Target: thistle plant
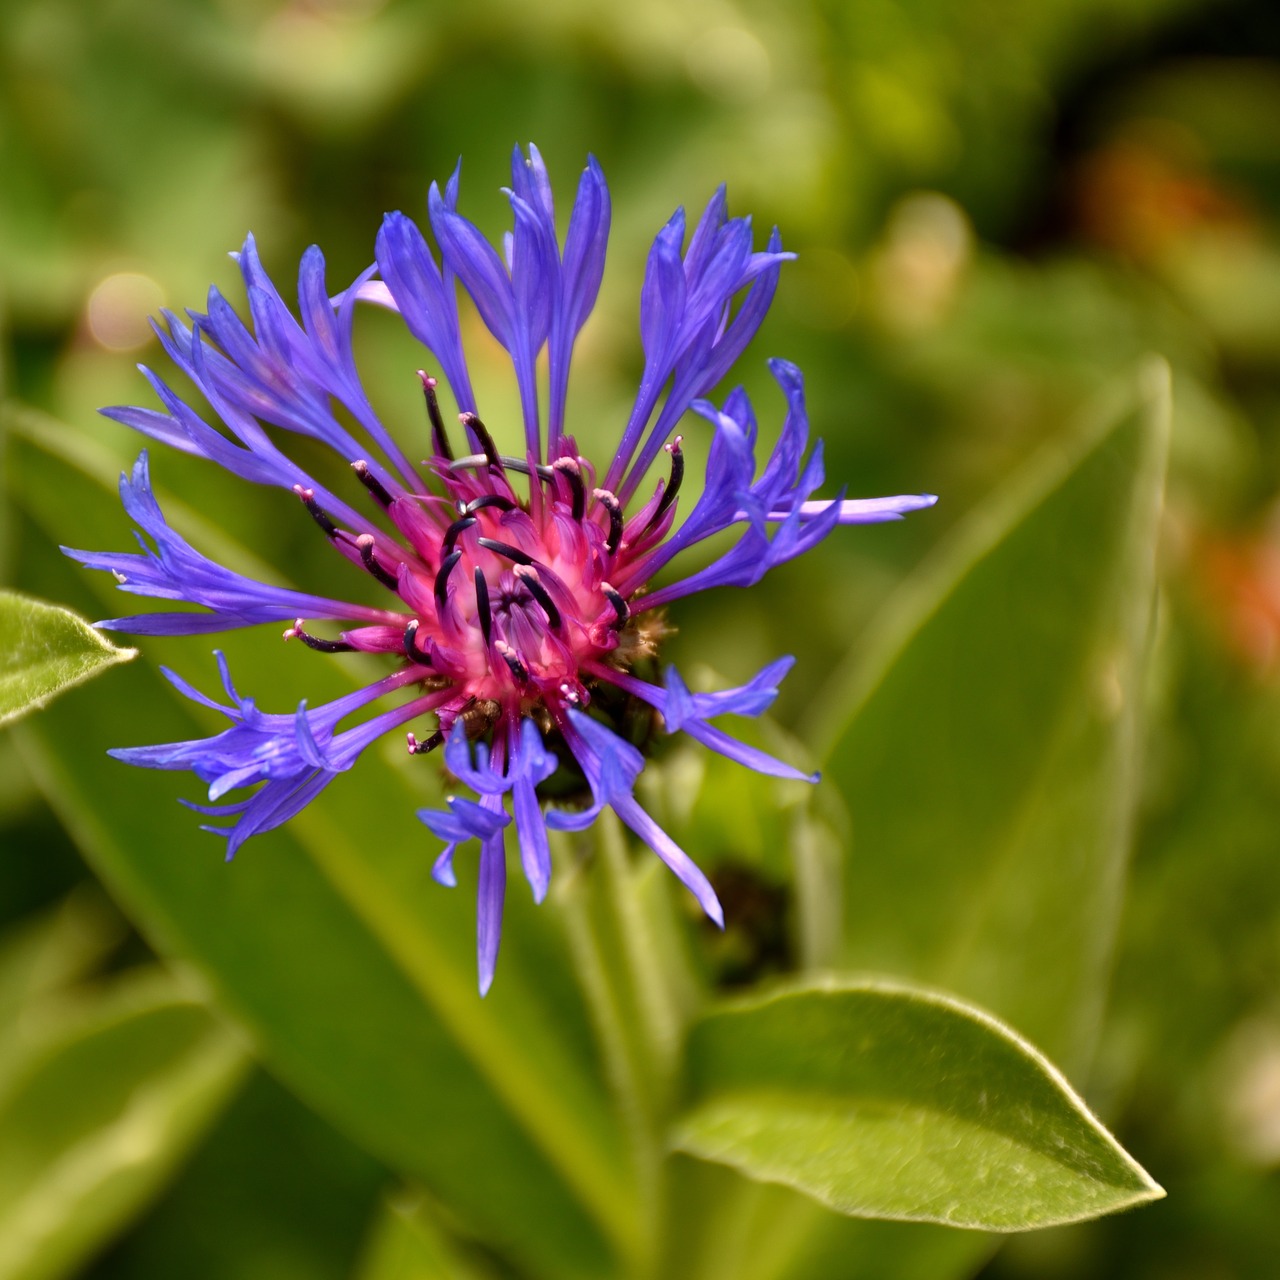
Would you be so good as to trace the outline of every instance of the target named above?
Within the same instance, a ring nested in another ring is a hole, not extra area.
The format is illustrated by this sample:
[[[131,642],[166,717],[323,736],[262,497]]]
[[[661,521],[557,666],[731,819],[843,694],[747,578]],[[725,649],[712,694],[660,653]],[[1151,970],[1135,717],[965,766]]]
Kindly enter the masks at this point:
[[[191,603],[201,611],[139,614],[97,624],[137,635],[188,635],[287,620],[284,638],[318,651],[384,654],[393,671],[367,688],[320,707],[268,714],[237,690],[219,654],[226,704],[214,703],[174,673],[166,674],[186,696],[225,713],[233,726],[209,739],[114,750],[127,764],[192,772],[210,788],[202,813],[223,820],[229,859],[249,837],[287,822],[380,736],[411,723],[430,727],[405,735],[413,755],[442,748],[447,770],[471,792],[419,817],[445,845],[433,864],[436,880],[453,886],[455,850],[472,839],[480,844],[477,932],[480,992],[489,990],[498,954],[506,883],[505,831],[514,820],[523,874],[540,902],[552,875],[547,830],[585,830],[606,805],[670,867],[719,926],[724,912],[707,877],[641,807],[633,792],[645,758],[621,733],[609,710],[632,700],[650,708],[665,726],[768,776],[816,779],[736,739],[712,721],[726,715],[757,716],[771,704],[792,659],[781,657],[740,688],[693,694],[673,666],[656,685],[633,669],[660,652],[668,607],[699,591],[749,586],[845,524],[890,521],[935,502],[931,494],[869,499],[815,498],[824,481],[821,441],[811,448],[802,373],[790,362],[769,362],[787,407],[775,445],[761,464],[755,409],[739,387],[718,406],[704,397],[725,378],[764,320],[788,255],[775,228],[764,249],[755,249],[750,218],[730,218],[721,187],[688,237],[682,208],[661,229],[649,254],[640,298],[641,382],[614,455],[597,463],[578,452],[567,411],[572,352],[601,287],[610,222],[609,188],[594,158],[582,173],[562,245],[547,170],[534,146],[514,153],[508,198],[514,222],[500,253],[458,209],[460,166],[442,191],[433,183],[427,207],[439,257],[405,214],[388,214],[376,240],[376,264],[332,300],[319,248],[308,249],[299,270],[297,318],[263,269],[252,237],[238,254],[253,328],[213,289],[205,312],[156,327],[167,355],[202,393],[223,431],[177,395],[155,371],[144,370],[163,408],[124,407],[105,412],[154,440],[209,459],[248,482],[291,490],[340,557],[386,589],[386,607],[374,608],[254,582],[206,558],[170,527],[153,495],[146,452],[120,484],[125,510],[153,544],[136,553],[67,552],[86,566],[114,573],[122,591]],[[361,302],[393,309],[425,349],[421,381],[430,453],[421,464],[376,416],[356,368],[351,331]],[[458,284],[512,361],[524,423],[504,454],[481,416],[460,334]],[[311,477],[266,432],[269,425],[326,444],[351,470],[346,492]],[[691,409],[711,435],[704,489],[686,514],[680,510],[685,461],[677,426]],[[544,808],[537,789],[562,768],[581,778],[585,805]],[[729,531],[732,542],[706,565],[682,574],[680,564],[698,544]],[[411,697],[349,728],[339,726],[377,700],[405,690]],[[441,403],[441,375],[457,408],[460,431],[450,432]],[[254,785],[250,797],[223,803],[225,795]]]
[[[760,775],[749,800],[770,815],[818,776],[736,737],[729,717],[761,717],[793,662],[781,654],[739,687],[704,689],[661,662],[690,596],[752,586],[845,525],[892,521],[933,504],[930,494],[863,499],[824,489],[822,442],[812,442],[801,370],[775,359],[764,426],[743,389],[721,390],[765,318],[790,256],[775,229],[763,245],[717,190],[691,229],[679,209],[652,241],[639,294],[640,382],[610,455],[593,457],[571,410],[570,366],[605,272],[611,198],[599,165],[589,160],[560,233],[546,166],[533,146],[511,158],[511,231],[495,247],[460,210],[458,172],[428,195],[428,234],[402,212],[384,218],[370,269],[334,288],[318,247],[302,256],[295,308],[265,273],[252,237],[238,254],[248,316],[212,289],[204,312],[164,313],[157,338],[182,380],[144,368],[157,402],[104,411],[140,434],[263,488],[341,561],[321,595],[249,576],[199,551],[164,514],[145,451],[119,482],[140,551],[66,551],[128,593],[185,605],[98,624],[148,640],[269,627],[258,644],[291,646],[239,671],[218,651],[219,696],[166,669],[186,723],[226,717],[221,733],[110,750],[123,763],[193,774],[208,791],[193,807],[234,857],[251,835],[278,832],[232,871],[182,845],[192,823],[95,750],[130,733],[117,701],[82,716],[70,698],[36,721],[50,797],[94,797],[75,835],[157,949],[187,958],[279,1078],[427,1200],[385,1208],[361,1280],[400,1274],[400,1244],[425,1241],[431,1270],[565,1280],[739,1274],[784,1280],[881,1274],[971,1275],[990,1246],[976,1231],[882,1237],[850,1219],[882,1218],[1004,1232],[1078,1221],[1163,1195],[1017,1025],[1074,1071],[1089,1049],[1127,831],[1166,444],[1168,389],[1157,369],[1077,440],[1030,467],[906,592],[809,742],[852,819],[853,849],[823,854],[838,830],[797,801],[783,844],[794,893],[797,972],[724,1001],[674,883],[642,851],[653,850],[714,925],[734,929],[734,901],[718,898],[698,812],[731,826],[732,788],[704,785],[692,819],[653,800],[681,766],[655,762],[659,787],[637,791],[661,732]],[[248,1060],[248,1049],[182,987],[120,1015],[120,1058],[143,1064],[163,1025],[184,1065],[195,1022],[208,1042],[192,1089],[211,1116]],[[355,328],[372,307],[391,314],[422,347],[401,375],[423,404],[416,426],[387,427],[357,366]],[[40,628],[82,666],[123,659],[75,620],[21,598],[12,628],[27,667],[49,667],[28,633]],[[321,654],[376,677],[325,703],[271,704],[268,673]],[[463,341],[479,320],[509,357],[521,421],[502,421],[477,394]],[[504,981],[483,1001],[472,987],[470,910],[436,888],[475,877],[479,992],[491,989],[502,935],[508,863],[518,861],[538,909],[513,901]],[[420,767],[448,796],[404,823],[422,842],[378,838]],[[398,769],[365,760],[366,789],[322,791],[385,735],[401,734],[411,760]],[[16,430],[73,484],[80,455],[20,417]],[[44,484],[29,499],[51,527],[67,527],[62,484]],[[127,1100],[141,1087],[114,1056],[100,1075]],[[167,1170],[180,1146],[173,1125],[153,1145]],[[29,706],[50,691],[24,671]]]

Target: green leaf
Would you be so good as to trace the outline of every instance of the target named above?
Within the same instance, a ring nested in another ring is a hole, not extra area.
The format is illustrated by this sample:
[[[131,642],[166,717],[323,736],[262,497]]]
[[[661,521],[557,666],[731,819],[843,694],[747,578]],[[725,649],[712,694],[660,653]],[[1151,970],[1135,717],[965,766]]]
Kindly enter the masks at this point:
[[[143,1219],[111,1248],[110,1280],[153,1280],[170,1277],[198,1280],[349,1280],[363,1249],[370,1215],[380,1201],[387,1179],[386,1168],[361,1151],[262,1070],[255,1070],[188,1162]]]
[[[1133,793],[1133,747],[1152,590],[1155,527],[1163,478],[1167,403],[1158,368],[1124,389],[1077,440],[1048,454],[975,513],[889,609],[868,656],[851,665],[822,700],[820,723],[803,736],[823,750],[824,780],[814,791],[817,814],[798,813],[790,835],[803,959],[808,967],[893,968],[979,997],[1076,1069],[1086,1059],[1095,1033],[1117,910]],[[724,1204],[712,1217],[689,1209],[702,1260],[671,1274],[713,1280],[734,1275],[794,1280],[814,1274],[852,1280],[883,1274],[962,1276],[992,1247],[979,1236],[928,1225],[838,1218],[783,1187],[754,1188],[721,1168],[713,1197]],[[1061,657],[1075,645],[1115,681],[1125,695],[1120,715],[1097,715],[1092,684]],[[1001,844],[964,807],[976,797],[1006,822]],[[1027,784],[1023,758],[1047,757]],[[700,1199],[675,1190],[672,1213]],[[1054,728],[1055,698],[1073,712]],[[841,791],[850,802],[852,820],[837,813]]]
[[[930,1223],[852,1218],[833,1212],[817,1200],[785,1185],[756,1181],[728,1166],[679,1155],[670,1164],[668,1247],[659,1272],[665,1280],[855,1280],[882,1280],[887,1276],[929,1280],[974,1276],[994,1249],[993,1238],[983,1233],[957,1230]]]
[[[354,1280],[486,1280],[492,1273],[472,1259],[436,1225],[424,1196],[403,1192],[385,1201],[377,1216],[363,1257]]]
[[[460,859],[460,889],[445,891],[428,874],[439,845],[414,816],[418,805],[440,802],[437,769],[407,756],[400,742],[376,748],[284,829],[252,842],[231,867],[176,796],[203,797],[193,780],[128,768],[104,756],[108,746],[187,739],[222,728],[217,719],[179,699],[150,662],[132,667],[121,682],[90,686],[70,717],[58,708],[26,727],[33,770],[55,810],[112,892],[159,950],[188,959],[226,1009],[250,1030],[268,1065],[301,1097],[381,1160],[421,1183],[473,1232],[536,1274],[597,1276],[641,1246],[626,1140],[605,1096],[589,1025],[551,901],[538,909],[519,881],[509,891],[498,982],[483,1001],[475,990],[475,867]],[[110,577],[82,574],[46,551],[55,539],[109,547],[127,540],[126,524],[109,486],[116,463],[82,434],[23,413],[13,420],[14,450],[26,477],[20,503],[42,528],[21,559],[32,576],[112,596]],[[344,692],[360,664],[338,664],[261,632],[221,638],[243,690],[273,712]],[[241,548],[161,492],[165,512],[205,550],[248,572],[271,573]],[[217,678],[204,640],[147,641],[148,656],[165,656],[200,685]]]
[[[738,1003],[707,1016],[692,1032],[688,1060],[689,1107],[676,1126],[674,1143],[680,1150],[733,1167],[753,1178],[790,1186],[847,1215],[940,1223],[1006,1232],[1078,1221],[1158,1198],[1164,1193],[1116,1143],[1054,1067],[1016,1033],[989,1015],[945,995],[877,979],[833,979],[826,983]]]
[[[125,936],[128,927],[105,900],[98,886],[86,883],[49,911],[14,923],[0,937],[0,1028],[19,1027],[30,1010],[57,996],[100,965]],[[0,1036],[0,1073],[23,1038],[20,1034]]]
[[[242,1077],[248,1060],[242,1043],[212,1019],[207,1011],[157,976],[147,975],[117,982],[115,989],[45,1035],[27,1054],[20,1070],[9,1070],[0,1089],[0,1279],[41,1280],[70,1274],[150,1200],[220,1110]]]
[[[843,957],[850,968],[887,970],[954,990],[994,1009],[1068,1065],[1086,1061],[1098,1024],[1121,892],[1134,802],[1139,713],[1154,589],[1154,558],[1168,435],[1167,370],[1154,364],[1077,440],[1055,447],[972,514],[889,614],[866,658],[846,672],[824,704],[825,785],[838,790],[849,810],[854,842],[845,873]]]
[[[86,883],[55,908],[10,927],[0,939],[0,1278],[62,1275],[124,1228],[167,1182],[172,1169],[213,1120],[239,1080],[246,1056],[242,1046],[155,970],[136,971],[103,987],[83,983],[125,936],[125,925],[94,886]]]
[[[113,665],[127,661],[137,655],[135,650],[118,648],[71,611],[16,592],[0,590],[0,727],[46,704],[51,698]]]

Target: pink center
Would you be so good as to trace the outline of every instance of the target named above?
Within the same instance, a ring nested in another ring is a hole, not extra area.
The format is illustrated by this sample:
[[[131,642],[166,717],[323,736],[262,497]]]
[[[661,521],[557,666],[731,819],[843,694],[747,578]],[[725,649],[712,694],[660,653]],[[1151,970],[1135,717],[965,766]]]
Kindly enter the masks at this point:
[[[436,520],[422,521],[423,514],[435,514],[445,505],[405,497],[393,503],[390,515],[416,554],[404,560],[397,574],[398,590],[416,620],[412,645],[436,676],[447,676],[465,697],[499,703],[506,712],[522,713],[541,703],[555,715],[565,704],[578,705],[587,698],[578,673],[583,662],[602,657],[619,646],[618,632],[627,620],[627,608],[607,582],[621,548],[608,546],[609,512],[597,497],[586,501],[578,462],[567,459],[552,474],[545,493],[535,484],[529,510],[517,504],[504,476],[451,474],[447,480],[457,518],[442,530]],[[575,487],[579,494],[580,516],[574,513]]]
[[[612,492],[591,487],[591,470],[566,437],[563,454],[549,466],[497,455],[485,434],[485,452],[455,461],[438,454],[433,464],[447,496],[389,493],[359,461],[353,467],[385,510],[404,542],[383,534],[355,536],[338,528],[316,507],[310,490],[298,489],[301,498],[341,552],[395,592],[408,610],[381,623],[344,632],[340,643],[310,637],[299,622],[285,636],[297,636],[313,647],[403,654],[425,683],[449,693],[436,708],[441,730],[424,744],[410,737],[411,750],[429,750],[447,735],[458,716],[466,716],[475,733],[537,713],[563,728],[569,707],[586,705],[590,696],[582,672],[604,663],[625,670],[661,631],[661,622],[635,623],[628,600],[611,582],[628,581],[627,595],[634,596],[645,582],[644,558],[662,539],[673,521],[680,443],[672,445],[673,478],[628,522]],[[512,470],[529,476],[529,498],[521,501],[507,478]]]

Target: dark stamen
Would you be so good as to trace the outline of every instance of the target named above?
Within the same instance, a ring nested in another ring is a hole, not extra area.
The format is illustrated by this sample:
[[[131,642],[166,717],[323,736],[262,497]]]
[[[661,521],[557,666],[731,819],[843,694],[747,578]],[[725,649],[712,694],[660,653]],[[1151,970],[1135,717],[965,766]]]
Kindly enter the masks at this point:
[[[447,585],[449,576],[461,558],[462,554],[461,550],[455,550],[444,559],[436,576],[434,586],[434,593],[438,608],[442,610],[445,606],[447,595]]]
[[[417,646],[416,639],[419,623],[418,619],[412,619],[407,626],[404,633],[403,642],[406,655],[411,661],[419,665],[432,666],[431,655]]]
[[[467,515],[452,523],[446,531],[442,543],[442,549],[447,557],[454,549],[454,545],[461,533],[477,523],[476,517]]]
[[[350,465],[361,482],[384,509],[389,507],[392,502],[392,495],[370,470],[366,460],[357,460]]]
[[[438,456],[450,461],[454,458],[449,442],[445,426],[436,395],[437,380],[419,369],[418,376],[422,384],[428,415],[431,424],[433,452]]]
[[[612,492],[602,489],[595,489],[592,494],[605,508],[609,515],[609,530],[606,540],[606,549],[611,555],[616,553],[620,545],[623,532],[623,516],[621,504]]]
[[[501,471],[503,465],[494,442],[483,422],[476,414],[468,412],[459,415],[459,419],[475,438],[479,444],[490,468]]]
[[[308,634],[303,628],[301,618],[292,627],[283,633],[283,637],[286,641],[295,638],[300,640],[309,648],[316,651],[329,654],[349,652],[353,652],[355,647],[346,641],[336,640],[325,640]]]
[[[684,460],[681,445],[682,437],[677,436],[672,443],[665,447],[671,458],[671,471],[669,481],[655,510],[642,532],[646,532],[657,524],[675,501],[680,489],[684,472]]]
[[[585,514],[585,489],[579,464],[573,458],[560,458],[552,465],[554,471],[565,477],[571,487],[572,515],[574,520],[581,521]]]
[[[479,546],[513,561],[516,564],[528,566],[535,563],[532,557],[517,548],[503,542],[485,537],[479,537],[478,542]]]
[[[606,585],[604,593],[615,611],[616,619],[609,627],[614,630],[621,630],[626,624],[630,617],[630,609],[624,598],[616,591]]]
[[[491,460],[484,454],[472,454],[452,461],[450,465],[453,470],[470,469],[490,465]],[[497,460],[503,469],[514,471],[519,474],[531,475],[530,467],[526,460],[507,455],[500,455]],[[537,465],[533,469],[539,478],[545,481],[553,480],[555,473],[549,466]]]
[[[442,731],[438,730],[422,741],[417,740],[413,732],[407,732],[406,737],[409,754],[413,755],[429,753],[439,747],[445,740],[445,736]]]
[[[486,494],[474,499],[461,508],[460,515],[471,515],[480,510],[490,508],[495,508],[505,511],[513,510],[516,505],[513,501],[498,494]]]
[[[517,656],[505,644],[498,649],[517,684],[528,684],[529,677],[527,669]]]
[[[534,573],[519,575],[521,580],[541,607],[547,616],[548,622],[553,630],[559,630],[561,626],[561,616],[549,593]]]
[[[375,540],[372,535],[364,534],[355,541],[364,566],[368,572],[391,591],[398,592],[398,578],[378,562],[374,555]]]
[[[293,486],[293,490],[298,496],[312,518],[330,540],[337,538],[339,530],[332,520],[316,501],[313,490],[299,484]]]
[[[488,586],[487,581],[481,569],[477,567],[474,571],[474,578],[478,618],[485,644],[489,644],[491,637],[492,622]]]

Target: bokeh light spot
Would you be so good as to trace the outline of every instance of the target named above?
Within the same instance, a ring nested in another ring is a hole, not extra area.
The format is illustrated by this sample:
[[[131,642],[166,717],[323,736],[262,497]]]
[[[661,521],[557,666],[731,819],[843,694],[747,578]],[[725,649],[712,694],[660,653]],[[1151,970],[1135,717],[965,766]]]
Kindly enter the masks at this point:
[[[122,272],[107,276],[91,291],[86,308],[86,318],[89,331],[94,341],[107,350],[117,352],[131,351],[144,346],[153,336],[147,319],[164,305],[164,294],[158,283],[150,277],[138,273]]]

